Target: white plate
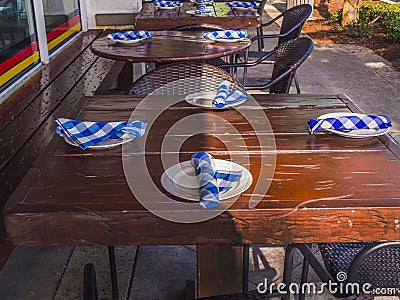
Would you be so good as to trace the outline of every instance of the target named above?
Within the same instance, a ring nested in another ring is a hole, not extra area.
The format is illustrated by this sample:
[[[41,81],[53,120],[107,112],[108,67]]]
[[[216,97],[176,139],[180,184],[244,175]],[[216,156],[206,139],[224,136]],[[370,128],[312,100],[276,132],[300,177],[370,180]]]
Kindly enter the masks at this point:
[[[107,139],[98,143],[95,145],[87,147],[87,149],[106,149],[111,148],[124,144],[133,140],[133,138],[130,138],[129,135],[126,134],[121,137],[122,138],[116,139]],[[64,140],[69,144],[74,146],[79,147],[74,143],[67,137],[64,137]]]
[[[185,97],[185,101],[189,103],[190,104],[201,107],[216,109],[224,109],[232,107],[239,105],[243,103],[248,99],[246,98],[232,104],[226,105],[225,106],[221,108],[217,108],[212,105],[212,102],[216,95],[216,93],[214,92],[198,92],[189,95]]]
[[[113,41],[117,43],[126,45],[133,44],[137,43],[146,39],[145,36],[144,38],[140,38],[132,40],[127,40],[129,39],[123,40],[119,40],[110,38],[109,40]]]
[[[198,14],[197,15],[196,10],[187,10],[186,13],[191,15],[202,16],[210,16],[212,13],[212,11],[201,13],[203,14]]]
[[[203,4],[208,5],[212,5],[213,3],[213,1],[203,2],[199,2],[195,0],[190,0],[190,2],[195,3],[199,5]]]
[[[345,137],[356,138],[366,138],[370,137],[379,136],[388,133],[390,129],[390,126],[389,128],[381,129],[362,129],[352,130],[348,132],[345,132],[332,129],[327,129],[325,130]],[[322,115],[317,118],[319,119],[323,119],[335,117],[335,118],[343,116],[356,116],[360,117],[365,116],[365,114],[342,112],[340,113],[331,113]]]
[[[195,170],[190,161],[186,161],[172,166],[163,173],[161,177],[161,183],[165,190],[176,196],[184,199],[199,202],[199,191],[197,179],[195,176]],[[250,187],[252,183],[252,175],[247,169],[240,165],[229,161],[217,159],[213,159],[212,163],[214,170],[235,171],[241,171],[242,177],[236,184],[234,184],[230,190],[220,193],[220,200],[228,199],[240,195]]]
[[[180,6],[156,6],[157,9],[170,10],[180,8]]]
[[[229,43],[241,42],[245,41],[249,41],[249,39],[247,38],[236,39],[220,38],[208,38],[211,40],[216,42]]]

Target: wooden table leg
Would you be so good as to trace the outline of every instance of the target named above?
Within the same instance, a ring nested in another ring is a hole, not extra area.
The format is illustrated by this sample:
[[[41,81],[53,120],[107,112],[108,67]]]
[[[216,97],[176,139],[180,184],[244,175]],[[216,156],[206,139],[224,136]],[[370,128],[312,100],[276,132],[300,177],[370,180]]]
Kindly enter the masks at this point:
[[[132,85],[133,81],[133,64],[130,62],[126,62],[119,75],[118,76],[118,82],[117,80],[118,89],[124,91],[129,91],[129,89]]]
[[[197,245],[197,265],[198,287],[198,297],[205,297],[213,295],[241,292],[242,286],[243,256],[243,246],[223,245]]]

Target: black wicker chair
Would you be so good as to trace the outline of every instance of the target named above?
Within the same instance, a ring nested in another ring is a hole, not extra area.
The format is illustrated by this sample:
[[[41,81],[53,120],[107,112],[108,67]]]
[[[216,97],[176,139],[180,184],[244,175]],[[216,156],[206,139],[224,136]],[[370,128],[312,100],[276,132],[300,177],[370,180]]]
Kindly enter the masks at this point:
[[[289,93],[290,87],[296,71],[312,52],[314,44],[310,38],[306,37],[300,37],[288,41],[279,45],[272,51],[266,54],[254,62],[240,63],[222,65],[219,67],[224,68],[234,69],[242,67],[246,69],[246,68],[255,66],[274,55],[275,59],[271,79],[267,82],[263,84],[254,86],[247,86],[245,78],[243,80],[243,85],[246,90],[253,90],[257,89],[261,90],[268,89],[270,93]],[[296,92],[300,93],[299,87]]]
[[[328,284],[330,282],[341,284],[345,287],[342,291],[339,288],[333,296],[341,298],[350,296],[358,291],[352,288],[346,288],[346,284],[350,287],[350,284],[358,283],[361,291],[364,284],[370,284],[368,292],[376,288],[389,288],[393,291],[399,293],[400,283],[400,242],[372,243],[359,242],[355,243],[331,243],[317,244],[322,255],[325,267],[320,263],[311,249],[311,245],[301,244],[291,244],[287,246],[285,257],[284,281],[288,286],[291,282],[293,263],[293,257],[297,248],[304,257],[301,283],[307,282],[309,266],[311,266],[323,282]],[[305,294],[301,293],[298,299],[304,299]]]
[[[222,80],[228,80],[236,86],[242,88],[242,85],[228,73],[222,69],[212,65],[200,62],[188,62],[186,63],[174,63],[161,66],[145,74],[136,80],[130,90],[130,94],[145,95],[152,93],[153,94],[187,94],[202,91],[207,91],[216,89]],[[172,83],[181,80],[182,84],[174,84]],[[200,82],[202,86],[198,86]]]
[[[285,11],[280,15],[257,28],[257,36],[251,39],[252,43],[257,42],[258,47],[258,51],[248,50],[237,55],[237,59],[243,59],[245,62],[254,61],[262,57],[267,53],[272,51],[265,51],[264,39],[278,38],[278,45],[300,36],[303,25],[312,12],[312,6],[308,4],[302,4],[293,7]],[[270,34],[264,35],[264,28],[269,26],[278,20],[282,17],[282,25],[279,34]],[[263,63],[273,63],[275,59],[273,54],[263,61]],[[297,77],[296,75],[294,78],[297,90],[299,91],[300,89]],[[247,70],[245,67],[243,77],[244,75],[244,81],[247,75]]]

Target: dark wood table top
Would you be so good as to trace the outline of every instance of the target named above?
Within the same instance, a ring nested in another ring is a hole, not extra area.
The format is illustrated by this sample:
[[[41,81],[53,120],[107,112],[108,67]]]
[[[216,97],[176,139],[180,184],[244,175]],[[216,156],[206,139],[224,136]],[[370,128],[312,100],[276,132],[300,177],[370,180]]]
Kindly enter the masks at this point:
[[[188,11],[197,9],[197,4],[190,2],[184,2],[182,7],[171,10],[161,9],[155,9],[153,2],[145,2],[142,9],[136,17],[135,28],[137,29],[150,30],[168,30],[182,25],[205,24],[219,25],[231,29],[235,29],[256,28],[260,26],[261,18],[255,9],[240,9],[228,7],[225,2],[214,2],[212,5],[213,11],[213,15],[209,16],[199,15],[192,15],[185,12]]]
[[[124,175],[120,147],[107,150],[81,150],[66,143],[58,136],[29,172],[17,190],[9,200],[3,212],[8,236],[12,244],[21,246],[98,244],[117,245],[142,244],[202,244],[314,242],[375,241],[400,240],[400,190],[398,186],[400,179],[399,148],[388,135],[363,139],[351,139],[328,133],[309,135],[306,125],[309,118],[332,112],[358,111],[349,99],[341,95],[254,95],[262,110],[267,115],[272,127],[276,145],[276,165],[271,185],[255,208],[249,208],[249,201],[254,191],[256,182],[263,182],[265,176],[260,171],[263,166],[272,167],[260,159],[261,154],[273,151],[261,148],[258,138],[272,138],[267,132],[255,133],[240,113],[234,110],[214,111],[191,106],[185,102],[181,102],[163,112],[149,130],[145,154],[135,150],[125,153],[135,163],[144,157],[155,185],[161,190],[163,195],[170,195],[160,186],[160,177],[164,170],[160,160],[162,141],[168,129],[177,121],[194,114],[203,113],[204,125],[210,135],[200,134],[187,140],[180,149],[179,154],[182,161],[189,159],[191,154],[198,151],[209,151],[215,158],[230,159],[225,145],[211,135],[231,135],[234,144],[244,141],[246,145],[245,149],[233,151],[232,158],[250,158],[250,164],[245,165],[253,175],[253,184],[227,211],[210,220],[192,224],[173,223],[156,216],[145,209],[132,193]],[[82,120],[103,121],[127,120],[132,111],[142,98],[135,96],[114,96],[96,96],[90,99],[78,117]],[[231,133],[229,128],[213,121],[212,116],[224,118],[238,130],[240,134]],[[157,203],[163,201],[156,194],[149,192],[147,201]],[[143,109],[139,115],[145,120],[155,111]],[[158,101],[162,95],[146,101]]]
[[[232,43],[225,43],[215,42],[203,38],[204,32],[159,31],[151,32],[153,37],[131,45],[123,45],[110,41],[105,37],[100,38],[91,45],[91,49],[96,55],[107,58],[117,60],[135,62],[173,62],[184,61],[203,60],[231,55],[244,50],[250,46],[251,42],[248,40]]]

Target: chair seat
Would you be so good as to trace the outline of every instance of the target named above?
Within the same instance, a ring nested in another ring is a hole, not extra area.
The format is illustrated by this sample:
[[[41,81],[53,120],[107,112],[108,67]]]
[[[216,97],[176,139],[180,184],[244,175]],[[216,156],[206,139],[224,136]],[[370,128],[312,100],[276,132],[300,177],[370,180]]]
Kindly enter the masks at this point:
[[[357,282],[364,283],[369,283],[376,287],[388,287],[393,288],[400,287],[400,247],[388,247],[375,251],[364,260],[357,274]],[[320,244],[318,245],[320,250],[326,267],[329,273],[336,276],[340,272],[348,273],[350,265],[359,252],[373,243],[359,242],[357,243],[332,243]]]

